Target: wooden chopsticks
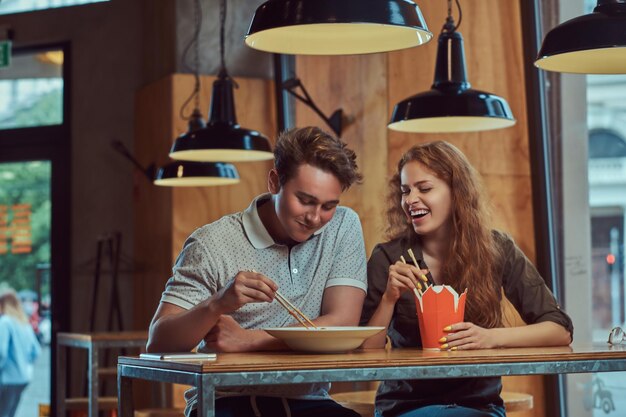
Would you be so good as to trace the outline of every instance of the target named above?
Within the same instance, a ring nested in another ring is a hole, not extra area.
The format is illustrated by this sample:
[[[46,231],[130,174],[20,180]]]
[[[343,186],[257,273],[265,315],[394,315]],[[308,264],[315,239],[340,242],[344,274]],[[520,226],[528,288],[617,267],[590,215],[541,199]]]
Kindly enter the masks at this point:
[[[420,296],[420,292],[422,289],[422,287],[420,283],[419,282],[412,279],[411,281],[412,281],[414,285],[413,292],[414,292],[416,296]],[[408,264],[407,263],[404,257],[402,255],[401,258],[400,256],[401,260],[404,264]]]
[[[425,290],[430,284],[429,280],[427,276],[421,273],[420,277],[424,282],[425,287],[423,290],[422,284],[418,281],[413,281],[415,287],[414,292],[418,295],[424,292]],[[410,247],[407,251],[412,261],[417,268],[420,269],[420,266],[411,248]],[[407,263],[404,256],[400,256],[400,262]]]
[[[306,328],[317,328],[317,326],[300,310],[294,305],[278,291],[275,292],[276,297],[275,298],[281,305],[283,307]]]
[[[275,298],[283,308],[284,308],[306,328],[318,328],[307,316],[278,291],[275,291]],[[254,270],[250,270],[250,272],[256,273],[258,272]]]

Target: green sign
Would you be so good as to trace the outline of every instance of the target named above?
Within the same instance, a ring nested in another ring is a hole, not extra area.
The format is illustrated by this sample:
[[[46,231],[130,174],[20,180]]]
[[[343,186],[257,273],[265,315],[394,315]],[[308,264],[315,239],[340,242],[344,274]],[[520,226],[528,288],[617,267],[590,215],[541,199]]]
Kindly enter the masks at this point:
[[[0,41],[0,69],[9,67],[11,62],[11,41],[7,40],[2,40],[4,41]]]

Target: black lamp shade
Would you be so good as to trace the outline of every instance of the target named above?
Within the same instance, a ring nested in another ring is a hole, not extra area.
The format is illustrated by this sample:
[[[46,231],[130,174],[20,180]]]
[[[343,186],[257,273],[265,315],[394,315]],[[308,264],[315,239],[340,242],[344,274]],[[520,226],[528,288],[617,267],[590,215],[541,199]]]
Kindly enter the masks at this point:
[[[240,127],[237,123],[233,93],[233,81],[225,73],[221,73],[217,80],[213,84],[213,89],[209,121],[204,127],[192,127],[193,120],[187,133],[178,137],[172,146],[169,156],[177,160],[218,162],[223,161],[231,162],[240,161],[251,161],[268,160],[273,158],[269,140],[259,132]]]
[[[245,39],[246,44],[255,49],[274,53],[310,55],[342,55],[372,53],[396,50],[418,46],[429,41],[432,37],[419,8],[413,1],[407,0],[269,0],[262,4],[256,11]]]
[[[239,183],[239,175],[234,165],[228,163],[210,162],[204,163],[184,161],[171,163],[159,169],[154,182],[155,185],[164,186],[187,186],[191,187],[204,186],[231,185]]]
[[[209,124],[204,128],[196,131],[186,133],[177,138],[171,150],[170,157],[174,159],[192,161],[255,161],[272,159],[273,155],[267,138],[257,131],[245,129],[240,127],[221,123]]]
[[[394,130],[406,132],[456,132],[489,130],[503,128],[514,125],[515,121],[508,103],[501,97],[485,92],[471,89],[470,84],[467,80],[462,35],[458,32],[449,32],[445,31],[439,34],[435,78],[431,90],[414,95],[396,104],[388,127]]]
[[[622,0],[600,0],[592,13],[569,20],[557,26],[546,35],[534,66],[545,70],[570,73],[599,74],[621,74],[626,73],[626,3]]]
[[[466,89],[455,94],[441,91],[436,89],[432,89],[401,101],[395,106],[389,127],[394,130],[406,132],[465,132],[497,129],[511,126],[515,124],[509,105],[503,98],[489,93],[472,89]]]

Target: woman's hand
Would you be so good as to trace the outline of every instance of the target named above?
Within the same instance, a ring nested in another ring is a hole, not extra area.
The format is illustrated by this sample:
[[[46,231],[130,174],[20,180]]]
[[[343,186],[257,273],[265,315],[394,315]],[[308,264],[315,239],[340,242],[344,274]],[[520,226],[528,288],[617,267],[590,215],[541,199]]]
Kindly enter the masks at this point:
[[[411,291],[417,287],[424,285],[419,283],[419,282],[424,280],[427,270],[422,270],[412,265],[398,261],[394,264],[390,265],[386,289],[383,298],[385,298],[389,301],[395,303],[406,290]]]
[[[445,350],[461,350],[484,349],[497,348],[498,344],[496,340],[494,329],[486,329],[474,324],[470,322],[460,322],[444,328],[444,331],[449,333],[438,341],[441,343],[440,349]]]

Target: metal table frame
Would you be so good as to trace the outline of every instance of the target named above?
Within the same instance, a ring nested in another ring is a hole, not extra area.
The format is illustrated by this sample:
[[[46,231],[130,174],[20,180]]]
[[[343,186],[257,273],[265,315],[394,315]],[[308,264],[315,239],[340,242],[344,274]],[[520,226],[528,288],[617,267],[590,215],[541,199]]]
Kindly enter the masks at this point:
[[[168,369],[153,364],[142,367],[140,359],[120,358],[118,364],[118,379],[119,411],[120,417],[133,417],[132,394],[132,379],[138,379],[190,385],[198,387],[198,417],[214,417],[215,392],[218,387],[326,382],[331,381],[376,381],[400,379],[424,379],[524,375],[534,375],[626,371],[626,355],[622,352],[612,358],[589,359],[590,354],[586,354],[586,358],[581,360],[572,359],[560,360],[535,360],[500,363],[486,363],[456,364],[453,357],[448,363],[390,366],[384,364],[379,367],[362,367],[358,366],[339,369],[271,370],[232,372],[196,372]]]

